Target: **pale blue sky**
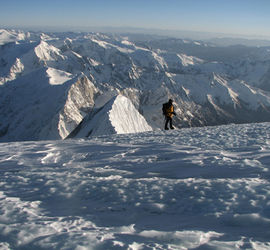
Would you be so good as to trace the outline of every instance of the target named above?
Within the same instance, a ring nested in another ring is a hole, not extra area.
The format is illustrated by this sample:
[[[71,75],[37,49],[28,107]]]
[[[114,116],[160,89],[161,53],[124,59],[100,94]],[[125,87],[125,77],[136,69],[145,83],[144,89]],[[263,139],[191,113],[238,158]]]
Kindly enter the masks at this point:
[[[34,26],[42,28],[45,27],[77,27],[100,26],[123,27],[154,28],[159,29],[182,30],[217,32],[249,35],[270,36],[270,0],[136,0],[132,1],[126,0],[24,0],[0,0],[0,27],[25,27]]]

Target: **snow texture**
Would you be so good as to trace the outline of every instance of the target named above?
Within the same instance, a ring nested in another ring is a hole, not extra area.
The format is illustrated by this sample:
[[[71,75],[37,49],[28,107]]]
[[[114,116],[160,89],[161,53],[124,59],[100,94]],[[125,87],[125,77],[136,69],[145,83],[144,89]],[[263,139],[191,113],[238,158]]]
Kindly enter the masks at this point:
[[[119,134],[81,139],[73,139],[54,141],[18,142],[0,143],[0,249],[7,249],[270,249],[270,243],[270,132],[270,123],[183,129],[172,131],[156,131],[133,134]]]

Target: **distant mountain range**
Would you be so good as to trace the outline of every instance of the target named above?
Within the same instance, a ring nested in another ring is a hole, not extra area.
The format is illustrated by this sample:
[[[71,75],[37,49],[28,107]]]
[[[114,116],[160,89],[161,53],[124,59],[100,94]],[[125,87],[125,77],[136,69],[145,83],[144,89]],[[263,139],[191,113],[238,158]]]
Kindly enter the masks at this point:
[[[111,133],[131,133],[163,128],[162,104],[170,98],[174,100],[177,115],[174,119],[175,127],[218,125],[230,123],[244,123],[270,121],[270,47],[234,46],[221,46],[213,41],[209,42],[147,36],[143,39],[131,34],[125,36],[94,33],[74,33],[70,32],[56,33],[29,32],[1,29],[0,34],[0,141],[36,140],[49,139],[64,139],[73,135],[80,136],[99,135]]]

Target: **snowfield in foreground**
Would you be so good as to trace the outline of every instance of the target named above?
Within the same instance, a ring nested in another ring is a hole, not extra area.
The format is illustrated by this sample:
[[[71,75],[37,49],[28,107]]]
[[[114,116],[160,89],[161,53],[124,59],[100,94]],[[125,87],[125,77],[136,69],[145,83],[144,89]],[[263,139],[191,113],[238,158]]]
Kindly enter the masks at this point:
[[[93,137],[87,140],[79,139],[51,141],[2,143],[0,149],[0,248],[5,249],[270,249],[270,123],[184,129],[166,132],[160,131],[132,134]]]

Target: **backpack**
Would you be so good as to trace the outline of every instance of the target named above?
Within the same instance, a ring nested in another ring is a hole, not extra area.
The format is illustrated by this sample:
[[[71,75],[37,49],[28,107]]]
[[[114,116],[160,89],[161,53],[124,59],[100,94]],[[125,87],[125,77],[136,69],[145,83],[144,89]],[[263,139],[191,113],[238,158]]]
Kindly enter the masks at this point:
[[[168,103],[164,103],[162,107],[163,116],[164,114],[166,116],[167,115]]]

